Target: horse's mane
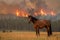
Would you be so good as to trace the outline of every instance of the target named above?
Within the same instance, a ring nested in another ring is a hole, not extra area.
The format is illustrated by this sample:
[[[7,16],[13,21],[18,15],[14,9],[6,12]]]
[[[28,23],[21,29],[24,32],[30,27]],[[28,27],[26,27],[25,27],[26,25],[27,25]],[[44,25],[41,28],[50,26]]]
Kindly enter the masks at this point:
[[[38,20],[38,19],[30,15],[29,17],[31,17],[31,19],[36,20],[34,21]]]
[[[38,19],[30,15],[31,16],[27,16],[31,19],[30,22],[31,20],[34,24]]]

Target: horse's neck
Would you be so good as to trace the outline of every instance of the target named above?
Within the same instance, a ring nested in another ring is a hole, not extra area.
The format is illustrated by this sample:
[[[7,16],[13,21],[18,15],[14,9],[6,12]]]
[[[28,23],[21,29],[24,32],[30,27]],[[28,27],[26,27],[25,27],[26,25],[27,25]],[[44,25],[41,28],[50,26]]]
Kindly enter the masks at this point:
[[[31,20],[33,24],[38,20],[33,19]]]
[[[38,19],[32,16],[31,18],[31,22],[34,24]]]

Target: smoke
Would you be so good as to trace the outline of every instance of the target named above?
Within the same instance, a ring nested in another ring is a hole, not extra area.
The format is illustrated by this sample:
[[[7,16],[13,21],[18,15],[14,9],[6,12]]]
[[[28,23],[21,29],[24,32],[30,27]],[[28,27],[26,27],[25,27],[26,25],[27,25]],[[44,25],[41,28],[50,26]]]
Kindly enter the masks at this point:
[[[2,1],[8,4],[18,4],[22,2],[24,0],[0,0],[1,3]]]
[[[10,12],[13,13],[15,12],[16,9],[24,9],[29,12],[33,12],[32,13],[36,11],[40,8],[44,8],[46,11],[52,9],[56,11],[58,13],[60,13],[60,7],[59,3],[60,5],[60,0],[0,0],[0,10],[1,8],[0,12],[3,13],[1,12],[10,13]],[[30,10],[34,9],[33,10],[33,11]],[[5,10],[6,10],[6,11],[5,12]],[[13,11],[14,11],[14,12],[13,12]]]
[[[27,11],[32,14],[36,11],[38,11],[38,10],[43,8],[43,9],[47,10],[48,8],[44,0],[28,0],[24,1],[26,2]]]
[[[21,3],[24,1],[21,1],[21,0],[17,1],[17,0],[0,0],[0,14],[8,14],[9,12],[10,14],[15,14],[16,9],[20,8],[20,5],[22,7],[22,4]],[[21,5],[20,4],[21,4]]]
[[[49,8],[53,8],[57,13],[60,13],[60,0],[45,0],[47,5]]]

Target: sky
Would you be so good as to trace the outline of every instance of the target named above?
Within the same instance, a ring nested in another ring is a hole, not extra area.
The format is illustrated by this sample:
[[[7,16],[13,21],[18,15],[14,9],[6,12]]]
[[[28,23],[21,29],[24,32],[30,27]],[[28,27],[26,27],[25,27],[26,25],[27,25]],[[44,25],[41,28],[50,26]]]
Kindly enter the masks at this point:
[[[47,7],[54,10],[58,13],[60,13],[60,0],[0,0],[0,13],[5,13],[3,14],[10,13],[15,13],[15,10],[18,8],[22,8],[26,9],[31,8],[35,8],[35,9],[42,5],[42,7],[48,8]],[[45,2],[42,2],[43,1]]]

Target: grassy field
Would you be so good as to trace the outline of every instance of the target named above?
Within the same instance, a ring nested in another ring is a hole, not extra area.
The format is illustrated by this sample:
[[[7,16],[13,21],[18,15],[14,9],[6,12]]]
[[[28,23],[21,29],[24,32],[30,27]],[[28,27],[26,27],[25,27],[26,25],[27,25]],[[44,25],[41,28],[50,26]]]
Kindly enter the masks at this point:
[[[40,36],[38,37],[36,37],[35,32],[27,32],[23,31],[25,32],[21,31],[19,32],[15,31],[13,32],[0,32],[0,40],[60,40],[60,32],[53,32],[53,35],[49,37],[48,37],[46,32],[40,32]]]

